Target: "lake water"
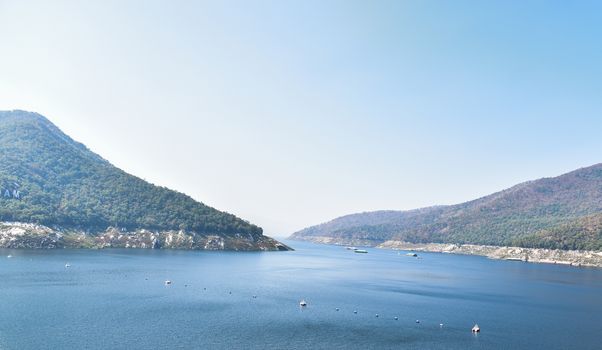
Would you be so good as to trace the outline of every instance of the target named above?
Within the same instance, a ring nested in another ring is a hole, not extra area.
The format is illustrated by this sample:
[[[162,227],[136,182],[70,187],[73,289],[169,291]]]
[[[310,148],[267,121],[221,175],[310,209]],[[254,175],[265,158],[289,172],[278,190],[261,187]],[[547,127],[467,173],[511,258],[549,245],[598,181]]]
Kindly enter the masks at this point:
[[[144,250],[62,250],[40,251],[0,250],[0,349],[144,349],[165,348],[188,349],[532,349],[602,349],[602,269],[488,260],[482,257],[421,253],[419,259],[388,250],[369,249],[369,254],[357,254],[340,247],[287,241],[297,250],[293,252],[247,253]],[[470,332],[475,322],[483,329],[477,336]],[[298,302],[304,297],[309,305],[301,310]],[[169,287],[163,283],[168,279],[174,282]]]

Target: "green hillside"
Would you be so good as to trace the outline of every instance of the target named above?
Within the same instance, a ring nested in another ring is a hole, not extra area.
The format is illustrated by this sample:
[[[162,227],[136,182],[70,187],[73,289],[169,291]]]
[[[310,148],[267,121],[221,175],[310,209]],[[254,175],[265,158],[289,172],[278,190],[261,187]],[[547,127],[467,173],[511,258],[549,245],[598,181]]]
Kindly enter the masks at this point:
[[[153,230],[184,230],[202,234],[262,236],[262,229],[231,214],[219,211],[196,201],[184,194],[148,183],[119,169],[67,136],[41,115],[22,111],[0,111],[0,221],[14,221],[36,223],[54,227],[82,229],[88,231],[103,230],[110,226],[131,230],[142,228]]]
[[[338,218],[326,223],[305,229],[293,234],[291,238],[310,240],[314,237],[333,237],[341,241],[350,240],[362,240],[378,244],[388,240],[397,240],[415,243],[447,243],[497,245],[501,246],[512,245],[530,247],[564,249],[602,249],[602,225],[600,221],[602,214],[602,163],[581,169],[553,178],[546,178],[523,183],[506,190],[468,202],[455,205],[433,207],[410,211],[384,211],[354,214]]]

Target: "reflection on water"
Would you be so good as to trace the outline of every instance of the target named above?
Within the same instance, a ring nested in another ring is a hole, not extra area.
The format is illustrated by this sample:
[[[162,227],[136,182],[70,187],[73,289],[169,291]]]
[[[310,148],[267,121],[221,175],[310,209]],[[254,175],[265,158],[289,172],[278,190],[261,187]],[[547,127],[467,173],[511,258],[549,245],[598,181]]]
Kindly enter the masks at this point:
[[[298,250],[293,252],[247,253],[136,250],[114,250],[0,251],[0,345],[1,349],[56,349],[60,348],[119,349],[182,348],[243,349],[364,349],[369,348],[440,349],[598,349],[602,322],[602,270],[596,269],[490,260],[480,257],[422,253],[419,260],[393,251],[369,249],[369,254],[356,254],[341,247],[288,242]],[[477,336],[470,332],[476,322],[483,332]],[[301,299],[307,300],[307,307],[298,307]],[[165,286],[164,280],[172,280],[172,285]]]

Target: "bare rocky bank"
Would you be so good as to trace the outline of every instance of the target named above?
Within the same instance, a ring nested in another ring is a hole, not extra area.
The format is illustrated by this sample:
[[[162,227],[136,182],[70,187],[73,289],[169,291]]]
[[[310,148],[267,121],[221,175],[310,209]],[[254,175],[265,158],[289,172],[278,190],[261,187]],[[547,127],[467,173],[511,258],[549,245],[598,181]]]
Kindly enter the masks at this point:
[[[169,249],[206,250],[261,251],[281,251],[292,250],[291,248],[267,236],[256,236],[247,234],[221,235],[207,235],[175,230],[159,231],[140,229],[133,231],[111,227],[99,232],[90,233],[82,230],[54,228],[36,224],[16,222],[0,222],[0,248],[48,249],[59,248],[87,248],[91,249],[112,248]]]
[[[388,249],[418,251],[485,256],[492,259],[514,260],[537,263],[561,264],[575,266],[602,267],[602,251],[558,250],[531,248],[490,246],[482,245],[429,243],[419,244],[393,240],[382,242],[363,240],[349,240],[330,237],[325,237],[313,236],[311,237],[304,237],[304,241],[311,241],[317,243],[343,245],[366,246]]]

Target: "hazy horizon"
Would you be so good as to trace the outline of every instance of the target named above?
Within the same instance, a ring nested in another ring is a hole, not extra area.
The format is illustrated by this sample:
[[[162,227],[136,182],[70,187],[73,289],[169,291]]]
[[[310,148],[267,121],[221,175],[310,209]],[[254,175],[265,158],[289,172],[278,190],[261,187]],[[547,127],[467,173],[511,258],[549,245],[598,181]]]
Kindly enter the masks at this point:
[[[566,3],[562,2],[478,1],[280,2],[104,1],[80,3],[75,1],[25,2],[0,0],[0,110],[22,109],[43,114],[64,132],[122,169],[155,184],[177,190],[218,209],[227,211],[261,226],[268,235],[282,237],[300,229],[350,213],[377,210],[400,210],[463,202],[495,192],[524,181],[553,176],[602,162],[597,152],[602,146],[598,133],[602,126],[602,41],[598,17],[602,4],[594,2]]]

